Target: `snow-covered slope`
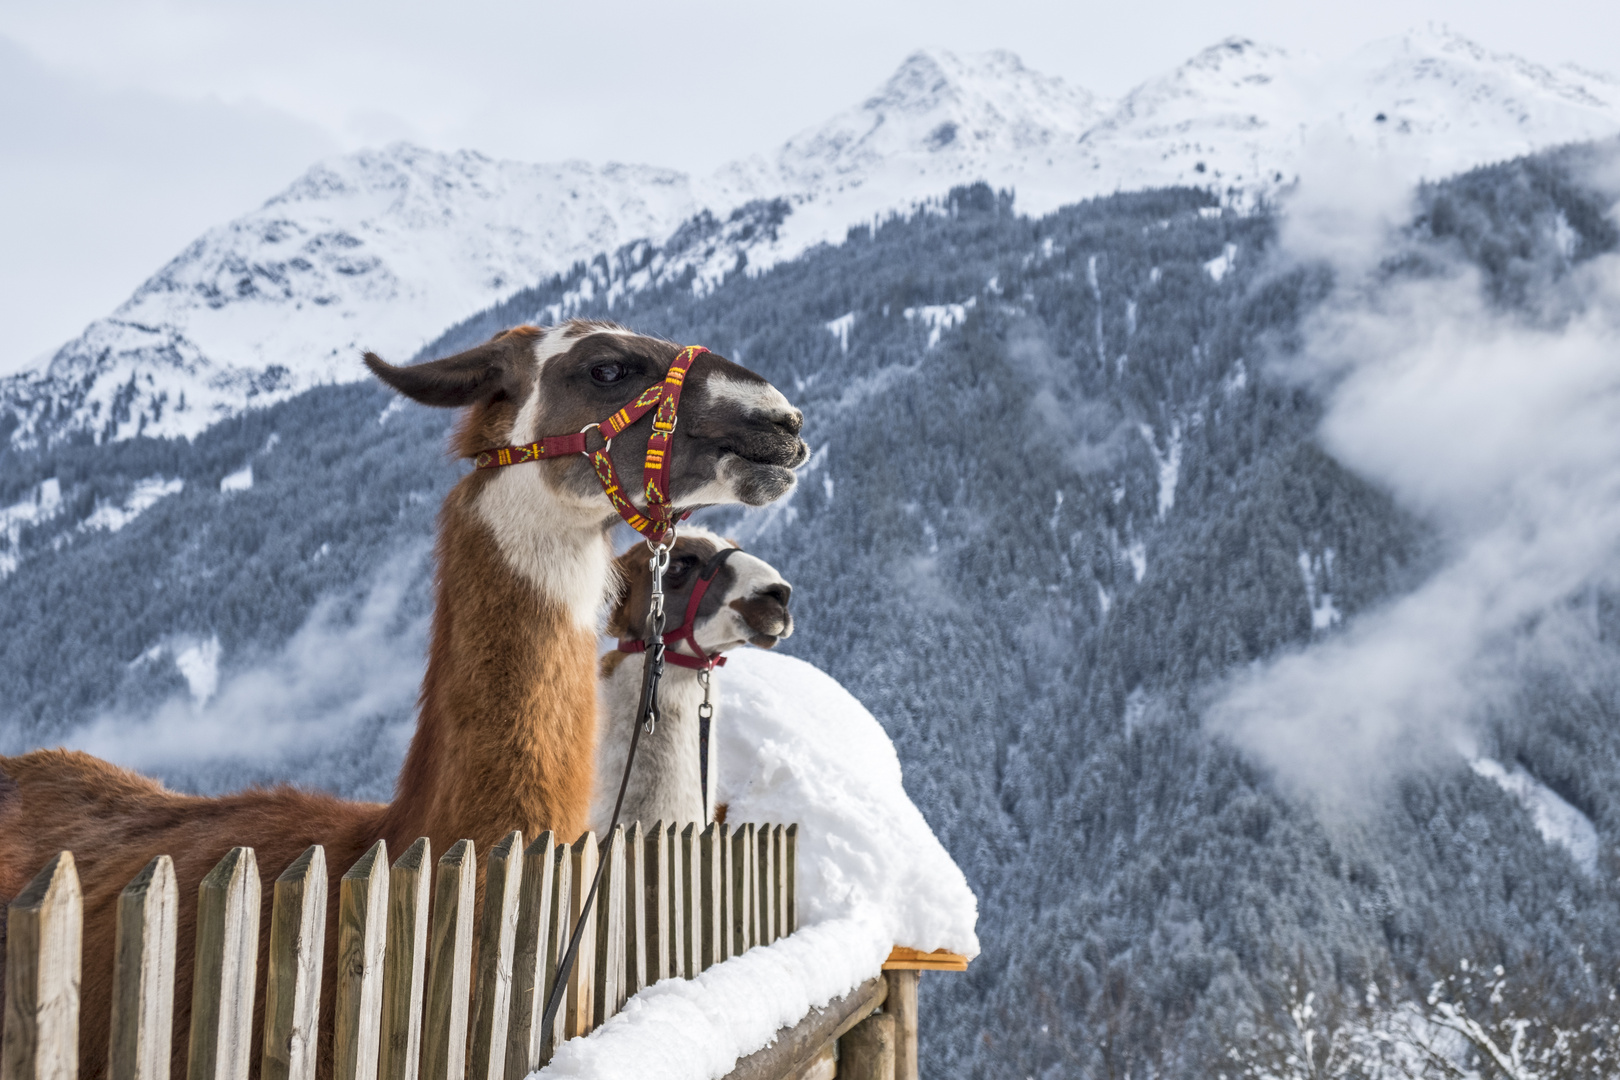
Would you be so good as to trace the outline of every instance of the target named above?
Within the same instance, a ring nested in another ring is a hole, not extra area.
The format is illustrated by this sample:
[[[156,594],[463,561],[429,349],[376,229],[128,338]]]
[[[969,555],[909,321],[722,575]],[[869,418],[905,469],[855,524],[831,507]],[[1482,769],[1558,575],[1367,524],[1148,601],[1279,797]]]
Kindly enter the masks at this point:
[[[1037,214],[1092,195],[1174,183],[1216,187],[1241,202],[1293,181],[1312,143],[1327,135],[1395,162],[1406,175],[1434,177],[1546,146],[1620,132],[1620,84],[1597,74],[1496,55],[1446,31],[1428,30],[1372,45],[1334,66],[1241,39],[1222,42],[1114,103],[1030,70],[1007,51],[962,58],[942,51],[914,53],[873,96],[768,154],[738,161],[702,177],[646,166],[497,162],[472,152],[444,154],[399,144],[321,163],[262,208],[206,233],[116,310],[59,350],[44,369],[0,381],[0,428],[16,445],[77,430],[112,439],[140,433],[192,435],[224,415],[322,383],[360,378],[359,348],[403,358],[448,325],[576,262],[647,239],[645,254],[601,278],[604,289],[632,290],[693,270],[700,289],[742,263],[755,272],[821,243],[840,241],[849,227],[979,179],[1017,191],[1019,209]]]

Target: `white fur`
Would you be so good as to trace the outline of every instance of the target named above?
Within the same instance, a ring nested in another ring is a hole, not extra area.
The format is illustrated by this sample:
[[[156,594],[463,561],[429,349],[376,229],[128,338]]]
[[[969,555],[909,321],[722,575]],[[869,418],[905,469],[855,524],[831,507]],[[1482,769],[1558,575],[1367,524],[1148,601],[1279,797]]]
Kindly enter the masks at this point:
[[[537,462],[500,469],[480,494],[475,509],[494,534],[499,550],[510,565],[545,595],[563,604],[579,628],[594,632],[600,620],[611,577],[611,549],[600,497],[584,499],[553,487],[547,473]],[[508,443],[516,445],[534,441],[541,403],[541,376],[546,361],[573,346],[559,328],[552,328],[535,343],[536,379],[508,435]]]
[[[735,402],[749,412],[756,412],[771,416],[795,415],[797,411],[779,390],[772,384],[765,382],[742,381],[715,375],[706,384],[705,390],[716,398]]]

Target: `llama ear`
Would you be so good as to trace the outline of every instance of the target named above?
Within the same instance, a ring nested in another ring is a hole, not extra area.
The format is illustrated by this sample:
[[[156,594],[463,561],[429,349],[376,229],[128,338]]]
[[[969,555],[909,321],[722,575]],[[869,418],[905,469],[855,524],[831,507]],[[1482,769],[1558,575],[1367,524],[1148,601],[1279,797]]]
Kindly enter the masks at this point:
[[[387,385],[415,401],[430,406],[452,408],[466,406],[488,398],[500,391],[510,389],[512,356],[510,344],[498,338],[474,348],[446,358],[408,366],[393,366],[368,351],[363,357],[369,370]]]

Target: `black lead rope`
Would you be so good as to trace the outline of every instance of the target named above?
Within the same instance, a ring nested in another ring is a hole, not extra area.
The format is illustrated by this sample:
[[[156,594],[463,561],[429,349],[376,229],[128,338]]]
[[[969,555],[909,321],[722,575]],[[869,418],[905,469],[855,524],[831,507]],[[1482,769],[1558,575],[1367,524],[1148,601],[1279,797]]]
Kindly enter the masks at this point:
[[[649,626],[638,715],[640,722],[635,724],[611,820],[602,845],[610,844],[618,822],[639,740],[644,729],[650,734],[657,723],[657,693],[664,666],[663,632],[666,619],[663,582],[674,537],[672,529],[664,544],[654,547],[651,561],[652,585],[649,609]],[[568,979],[608,860],[599,857],[596,871],[549,992],[541,1026],[542,1033],[552,1033],[556,1016],[565,994]]]

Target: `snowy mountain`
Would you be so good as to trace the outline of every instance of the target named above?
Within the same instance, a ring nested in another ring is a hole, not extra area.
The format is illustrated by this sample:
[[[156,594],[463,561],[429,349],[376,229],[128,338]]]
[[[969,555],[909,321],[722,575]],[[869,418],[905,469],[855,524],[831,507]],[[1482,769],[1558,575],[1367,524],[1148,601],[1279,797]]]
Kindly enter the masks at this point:
[[[193,436],[221,418],[317,385],[360,378],[359,349],[407,357],[446,326],[585,259],[619,250],[630,253],[585,285],[616,295],[687,275],[703,291],[743,264],[754,272],[844,236],[847,229],[977,179],[1017,191],[1019,210],[1031,214],[1111,191],[1180,184],[1212,188],[1240,205],[1291,182],[1318,139],[1331,136],[1396,162],[1408,175],[1433,177],[1555,144],[1620,132],[1620,84],[1597,74],[1491,54],[1453,33],[1431,30],[1372,45],[1335,66],[1241,39],[1223,42],[1114,103],[1030,70],[1007,51],[962,58],[946,52],[917,52],[871,97],[765,155],[734,162],[703,178],[649,166],[496,162],[474,152],[445,154],[401,144],[323,162],[259,209],[206,233],[113,312],[60,349],[43,369],[0,381],[0,432],[18,447],[77,431],[112,440],[146,434]]]

